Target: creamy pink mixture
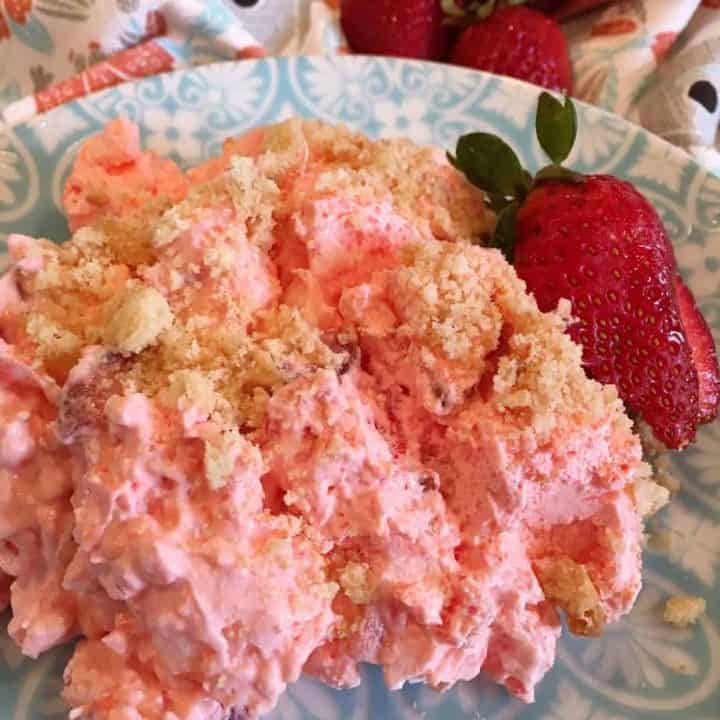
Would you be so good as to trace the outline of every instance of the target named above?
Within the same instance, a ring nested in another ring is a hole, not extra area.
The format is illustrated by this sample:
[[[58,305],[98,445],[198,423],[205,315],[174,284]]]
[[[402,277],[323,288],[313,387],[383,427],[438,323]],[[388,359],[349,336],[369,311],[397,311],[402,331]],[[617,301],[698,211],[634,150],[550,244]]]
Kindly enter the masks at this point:
[[[14,264],[0,282],[0,601],[12,604],[10,634],[28,656],[79,637],[66,674],[65,696],[76,717],[115,720],[218,720],[228,716],[253,718],[271,709],[286,686],[304,671],[340,688],[359,684],[358,662],[379,663],[391,689],[419,679],[441,690],[484,671],[526,702],[554,659],[562,609],[575,633],[594,634],[631,608],[640,586],[641,514],[663,495],[648,479],[639,444],[613,387],[602,387],[584,377],[578,348],[564,335],[565,309],[542,315],[500,253],[476,245],[492,224],[480,196],[436,151],[397,141],[374,143],[342,129],[293,120],[227,142],[223,156],[184,174],[172,163],[140,149],[136,127],[121,119],[82,145],[63,197],[74,239],[61,246],[16,235],[8,241]]]

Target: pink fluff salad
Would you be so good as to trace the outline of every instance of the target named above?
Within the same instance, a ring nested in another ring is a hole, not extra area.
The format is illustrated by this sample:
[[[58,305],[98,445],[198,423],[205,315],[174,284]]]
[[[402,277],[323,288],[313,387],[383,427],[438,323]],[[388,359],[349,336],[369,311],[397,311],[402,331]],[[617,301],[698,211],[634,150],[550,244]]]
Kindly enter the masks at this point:
[[[403,141],[373,142],[344,129],[294,120],[227,141],[222,156],[188,172],[140,147],[137,128],[122,118],[83,144],[66,185],[64,203],[74,238],[60,246],[16,234],[8,241],[14,265],[0,280],[0,600],[11,604],[11,638],[30,657],[77,638],[63,694],[76,717],[104,720],[213,720],[257,717],[272,709],[286,686],[305,672],[339,688],[360,683],[359,662],[378,663],[390,688],[421,680],[440,690],[485,673],[527,702],[554,660],[562,611],[576,632],[592,634],[631,609],[641,583],[641,484],[649,485],[639,443],[613,387],[602,387],[582,374],[579,349],[565,336],[566,312],[542,314],[501,254],[478,244],[493,225],[480,196],[436,151]]]

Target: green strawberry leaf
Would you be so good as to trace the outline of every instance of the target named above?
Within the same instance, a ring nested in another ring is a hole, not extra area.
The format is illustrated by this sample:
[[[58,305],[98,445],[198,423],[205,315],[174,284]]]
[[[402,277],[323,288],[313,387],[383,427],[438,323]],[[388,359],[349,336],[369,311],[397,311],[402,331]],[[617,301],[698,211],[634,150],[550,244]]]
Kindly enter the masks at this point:
[[[535,176],[533,187],[543,182],[552,180],[573,183],[579,183],[584,182],[586,176],[575,171],[557,165],[551,164],[539,170]]]
[[[464,173],[470,182],[488,193],[512,198],[525,197],[530,186],[529,175],[523,169],[517,156],[510,146],[497,136],[487,133],[477,132],[462,136],[457,143],[455,156],[448,154],[449,161],[459,170]]]
[[[543,92],[540,96],[536,116],[536,132],[538,140],[542,148],[555,165],[559,165],[567,158],[574,144],[577,134],[577,117],[575,108],[571,99],[566,96],[563,104],[549,93]]]
[[[512,201],[500,214],[495,229],[493,237],[493,246],[501,250],[508,262],[512,263],[513,259],[516,234],[516,223],[519,204],[517,201]]]

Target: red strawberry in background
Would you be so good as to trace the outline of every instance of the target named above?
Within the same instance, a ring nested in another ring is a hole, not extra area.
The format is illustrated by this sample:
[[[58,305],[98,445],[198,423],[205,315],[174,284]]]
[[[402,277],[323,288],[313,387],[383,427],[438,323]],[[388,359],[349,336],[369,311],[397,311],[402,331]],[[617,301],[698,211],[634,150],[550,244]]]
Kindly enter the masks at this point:
[[[515,4],[508,5],[509,0],[340,0],[340,22],[350,47],[354,53],[388,55],[421,59],[440,60],[444,58],[452,37],[458,36],[448,58],[452,63],[522,79],[548,88],[567,92],[571,90],[572,73],[566,40],[557,22],[541,12]]]
[[[340,0],[340,17],[342,29],[352,50],[357,53],[385,55],[434,60],[439,59],[445,55],[450,35],[450,28],[443,23],[444,14],[439,0]]]
[[[512,259],[519,276],[524,279],[542,310],[553,310],[561,298],[569,298],[576,321],[569,326],[569,334],[583,346],[583,360],[587,373],[601,382],[615,384],[628,409],[639,415],[668,448],[682,448],[694,439],[697,426],[716,417],[720,400],[720,372],[712,336],[690,293],[679,276],[672,248],[662,222],[653,207],[631,184],[607,175],[583,176],[560,167],[572,148],[576,133],[576,113],[571,101],[560,102],[547,93],[541,94],[536,123],[539,143],[553,162],[533,178],[523,170],[515,153],[498,137],[478,132],[460,138],[452,163],[488,194],[489,202],[500,212],[494,242]]]
[[[570,93],[572,86],[572,72],[566,38],[557,22],[539,11],[522,6],[507,6],[497,9],[485,19],[464,29],[451,52],[450,59],[452,63],[525,80],[544,87]]]

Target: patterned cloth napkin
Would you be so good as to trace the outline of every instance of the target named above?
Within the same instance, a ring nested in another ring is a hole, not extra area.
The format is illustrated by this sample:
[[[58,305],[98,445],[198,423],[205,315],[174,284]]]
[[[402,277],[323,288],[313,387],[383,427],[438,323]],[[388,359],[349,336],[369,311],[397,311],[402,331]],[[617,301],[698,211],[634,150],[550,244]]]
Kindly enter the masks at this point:
[[[200,63],[273,54],[303,54],[347,52],[338,24],[337,0],[0,0],[0,120],[12,126],[56,105],[95,90],[134,78]],[[627,117],[696,155],[709,168],[720,174],[720,0],[617,0],[608,4],[595,0],[548,0],[565,20],[575,71],[575,96]],[[577,16],[572,12],[599,4],[606,6]]]

